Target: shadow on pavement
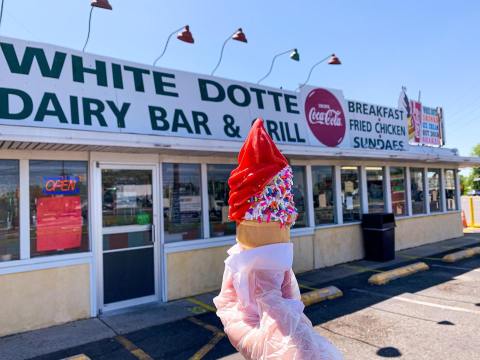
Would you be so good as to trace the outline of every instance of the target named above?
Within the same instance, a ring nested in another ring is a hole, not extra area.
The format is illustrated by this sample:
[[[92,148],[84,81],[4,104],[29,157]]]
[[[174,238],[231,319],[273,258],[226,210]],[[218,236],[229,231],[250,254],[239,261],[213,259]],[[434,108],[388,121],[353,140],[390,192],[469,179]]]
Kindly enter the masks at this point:
[[[377,351],[377,355],[381,357],[389,357],[387,358],[396,357],[401,357],[402,355],[402,354],[397,348],[393,347],[385,347],[383,348],[382,348]]]

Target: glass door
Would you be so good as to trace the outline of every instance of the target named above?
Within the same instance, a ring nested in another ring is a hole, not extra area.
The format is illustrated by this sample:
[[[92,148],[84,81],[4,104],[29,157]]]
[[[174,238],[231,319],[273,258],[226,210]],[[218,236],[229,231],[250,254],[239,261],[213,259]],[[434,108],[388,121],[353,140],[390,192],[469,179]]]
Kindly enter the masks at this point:
[[[102,214],[102,249],[103,271],[103,305],[127,303],[124,305],[131,305],[157,299],[158,288],[157,283],[156,258],[155,205],[154,168],[148,169],[107,167],[101,167]]]

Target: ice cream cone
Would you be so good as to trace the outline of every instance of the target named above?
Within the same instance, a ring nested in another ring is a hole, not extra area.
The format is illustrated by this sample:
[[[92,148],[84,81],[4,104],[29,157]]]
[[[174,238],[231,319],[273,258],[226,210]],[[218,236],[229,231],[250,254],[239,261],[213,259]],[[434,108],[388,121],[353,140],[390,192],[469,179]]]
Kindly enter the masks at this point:
[[[261,246],[279,243],[288,243],[290,240],[290,228],[288,225],[282,226],[277,222],[259,222],[251,220],[244,220],[237,224],[237,242],[241,244],[244,249],[252,249]]]

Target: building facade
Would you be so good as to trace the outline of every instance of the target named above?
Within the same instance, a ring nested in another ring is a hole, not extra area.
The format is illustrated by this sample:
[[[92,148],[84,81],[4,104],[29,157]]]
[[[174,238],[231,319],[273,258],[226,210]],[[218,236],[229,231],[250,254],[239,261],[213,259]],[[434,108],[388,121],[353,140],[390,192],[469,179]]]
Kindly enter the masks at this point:
[[[103,312],[149,302],[169,301],[217,289],[221,283],[226,251],[235,241],[235,224],[228,220],[228,178],[251,121],[257,117],[264,117],[268,131],[290,162],[294,173],[294,195],[299,217],[291,233],[295,251],[294,271],[303,272],[363,258],[363,248],[360,223],[362,214],[387,211],[396,214],[396,250],[462,236],[458,168],[480,164],[477,159],[461,157],[453,150],[409,144],[406,109],[383,107],[345,99],[339,90],[303,87],[298,93],[206,76],[140,65],[43,44],[0,38],[0,268],[0,290],[3,305],[0,309],[0,336],[94,316]]]

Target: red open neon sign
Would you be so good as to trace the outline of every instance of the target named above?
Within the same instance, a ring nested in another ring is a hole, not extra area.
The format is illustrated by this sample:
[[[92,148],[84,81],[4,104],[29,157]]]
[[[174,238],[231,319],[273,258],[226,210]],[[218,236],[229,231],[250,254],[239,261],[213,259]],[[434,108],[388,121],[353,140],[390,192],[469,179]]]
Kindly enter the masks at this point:
[[[45,194],[64,194],[62,195],[78,194],[80,190],[78,186],[79,182],[79,176],[61,176],[59,177],[43,177],[43,183],[42,192]]]

